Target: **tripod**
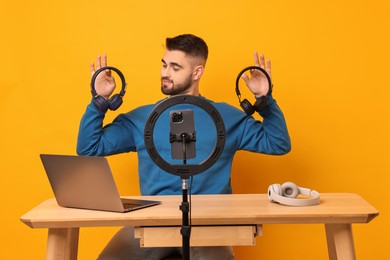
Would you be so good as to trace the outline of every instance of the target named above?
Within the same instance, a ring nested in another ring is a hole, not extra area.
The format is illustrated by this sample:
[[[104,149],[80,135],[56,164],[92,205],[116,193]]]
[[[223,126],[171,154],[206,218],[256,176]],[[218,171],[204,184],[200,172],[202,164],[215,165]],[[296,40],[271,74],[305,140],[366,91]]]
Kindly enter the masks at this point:
[[[189,195],[188,192],[188,176],[184,175],[181,175],[182,185],[182,202],[180,206],[180,210],[182,211],[182,226],[180,231],[182,236],[182,240],[183,258],[185,260],[190,260],[190,244],[191,224],[190,218],[191,206],[188,200]],[[196,141],[195,133],[190,134],[188,133],[183,133],[179,135],[175,135],[171,134],[170,139],[171,142],[182,142],[183,161],[183,165],[187,165],[187,146],[188,142],[192,142]]]
[[[183,260],[189,260],[190,258],[190,236],[191,232],[190,217],[190,213],[189,215],[191,205],[188,201],[188,178],[182,178],[182,202],[180,208],[182,212],[182,226],[180,231],[182,236]]]

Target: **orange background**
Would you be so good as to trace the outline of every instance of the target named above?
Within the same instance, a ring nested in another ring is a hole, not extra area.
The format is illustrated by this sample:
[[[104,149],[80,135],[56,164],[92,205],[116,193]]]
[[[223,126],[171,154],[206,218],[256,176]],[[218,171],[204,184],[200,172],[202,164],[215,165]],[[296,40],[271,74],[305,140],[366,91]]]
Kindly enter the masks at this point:
[[[367,225],[353,225],[357,259],[390,259],[387,235],[390,231],[389,176],[390,118],[389,114],[390,86],[389,41],[390,11],[389,2],[385,0],[371,1],[281,1],[244,0],[240,1],[203,0],[195,1],[135,1],[131,0],[105,1],[17,1],[3,0],[0,11],[1,33],[1,52],[0,155],[2,168],[0,178],[1,229],[3,236],[0,254],[0,259],[44,259],[47,231],[43,229],[32,230],[19,221],[19,217],[39,203],[53,195],[39,158],[40,153],[75,154],[76,141],[79,121],[91,98],[89,90],[89,63],[98,54],[107,53],[110,65],[120,68],[125,75],[129,85],[124,104],[119,110],[108,114],[107,121],[111,121],[115,116],[143,104],[152,103],[163,97],[159,89],[159,73],[165,38],[184,33],[193,33],[205,39],[210,49],[209,61],[201,85],[201,93],[208,98],[238,106],[234,90],[235,77],[242,68],[253,64],[252,52],[256,50],[271,58],[273,66],[274,96],[285,113],[292,141],[292,151],[288,155],[279,157],[239,152],[235,158],[232,175],[234,193],[265,193],[269,184],[289,181],[324,192],[350,192],[360,194],[380,211],[380,216]],[[257,246],[236,248],[237,259],[301,259],[303,254],[308,259],[327,259],[325,232],[322,225],[269,225],[264,227],[264,236],[257,238]],[[139,195],[136,154],[124,154],[109,157],[121,195]],[[80,231],[79,259],[94,259],[118,228],[85,228]]]

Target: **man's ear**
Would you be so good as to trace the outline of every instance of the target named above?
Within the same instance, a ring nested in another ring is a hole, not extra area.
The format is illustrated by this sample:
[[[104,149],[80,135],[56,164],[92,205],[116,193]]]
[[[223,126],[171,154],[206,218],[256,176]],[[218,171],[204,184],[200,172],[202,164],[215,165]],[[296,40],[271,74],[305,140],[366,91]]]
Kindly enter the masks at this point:
[[[195,67],[193,76],[193,80],[199,80],[203,74],[204,70],[204,66],[203,65],[199,65]]]

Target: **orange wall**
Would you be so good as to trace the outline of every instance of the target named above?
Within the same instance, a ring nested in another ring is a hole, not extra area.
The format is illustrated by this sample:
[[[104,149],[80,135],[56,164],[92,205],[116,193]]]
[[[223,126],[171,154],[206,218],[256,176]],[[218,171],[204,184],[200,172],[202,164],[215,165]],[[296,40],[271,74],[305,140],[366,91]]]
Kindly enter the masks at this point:
[[[109,112],[108,120],[139,105],[154,102],[162,97],[159,90],[159,71],[165,37],[185,33],[194,33],[204,38],[209,45],[210,55],[205,76],[201,83],[203,96],[219,101],[225,101],[238,106],[234,90],[235,77],[242,68],[252,64],[252,52],[257,49],[273,59],[274,95],[286,115],[293,145],[292,152],[286,156],[276,157],[241,152],[236,155],[232,176],[235,193],[265,193],[269,184],[293,181],[301,186],[313,188],[321,192],[349,192],[358,193],[372,203],[380,212],[380,216],[368,225],[354,225],[357,259],[390,259],[385,236],[390,232],[389,157],[390,138],[389,93],[389,45],[390,8],[387,0],[369,1],[281,1],[244,0],[240,1],[201,0],[197,1],[135,1],[131,0],[105,1],[17,1],[3,0],[0,11],[1,33],[0,83],[2,100],[0,104],[0,154],[2,170],[0,177],[1,232],[8,237],[2,240],[0,259],[43,259],[45,252],[46,230],[32,230],[19,221],[19,217],[40,202],[53,196],[39,159],[39,153],[74,154],[79,120],[90,99],[89,86],[89,62],[98,54],[107,52],[110,64],[122,69],[129,83],[125,102],[118,112]],[[264,227],[264,236],[257,239],[257,247],[236,248],[237,259],[300,259],[304,253],[307,259],[327,259],[324,227],[317,225],[269,226]],[[109,158],[122,195],[138,194],[135,154],[124,154]],[[93,259],[117,228],[81,229],[79,259]]]

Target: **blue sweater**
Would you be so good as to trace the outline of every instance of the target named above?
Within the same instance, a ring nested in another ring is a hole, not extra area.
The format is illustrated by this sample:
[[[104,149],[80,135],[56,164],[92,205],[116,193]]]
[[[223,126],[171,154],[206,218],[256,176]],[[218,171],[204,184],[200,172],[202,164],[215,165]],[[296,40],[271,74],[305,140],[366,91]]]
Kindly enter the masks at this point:
[[[144,131],[145,123],[156,104],[139,107],[125,114],[121,114],[111,123],[103,127],[103,121],[105,114],[98,111],[91,102],[81,120],[78,139],[77,150],[78,155],[99,156],[104,156],[127,152],[138,152],[138,170],[141,195],[163,195],[182,194],[180,176],[173,175],[162,170],[151,160],[145,148],[144,139]],[[267,154],[280,155],[289,152],[291,148],[290,141],[284,117],[276,102],[272,97],[268,96],[269,104],[261,113],[263,121],[259,121],[230,105],[223,103],[209,101],[220,113],[225,125],[226,135],[226,141],[224,149],[218,161],[206,171],[193,176],[192,194],[227,194],[232,193],[230,177],[232,162],[236,151],[243,150]],[[171,145],[169,141],[170,122],[169,117],[169,111],[180,109],[193,109],[196,134],[196,158],[187,160],[187,164],[198,164],[208,158],[215,144],[216,132],[214,123],[207,113],[197,106],[186,104],[179,104],[169,108],[161,114],[155,125],[154,132],[154,144],[161,157],[168,162],[174,164],[180,164],[181,161],[173,160],[171,156]]]

